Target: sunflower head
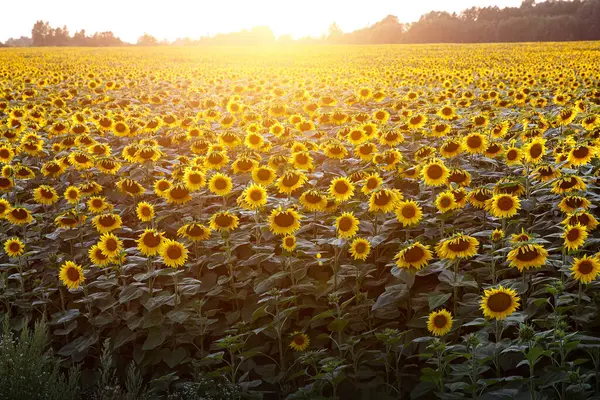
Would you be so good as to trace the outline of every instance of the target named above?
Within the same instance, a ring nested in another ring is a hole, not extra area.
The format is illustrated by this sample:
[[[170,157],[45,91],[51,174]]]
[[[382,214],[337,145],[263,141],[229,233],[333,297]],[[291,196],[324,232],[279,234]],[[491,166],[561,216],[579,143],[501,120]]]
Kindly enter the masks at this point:
[[[310,340],[308,336],[304,333],[303,333],[296,331],[295,332],[291,334],[292,339],[289,345],[289,347],[295,351],[299,352],[304,351],[307,349],[310,344]]]
[[[509,266],[516,268],[520,271],[526,270],[532,268],[540,268],[545,265],[548,253],[541,245],[527,242],[523,242],[516,245],[507,255],[507,259],[510,263]]]
[[[428,245],[422,245],[419,241],[404,248],[397,253],[395,257],[397,266],[401,268],[405,268],[419,270],[428,265],[429,260],[433,257]]]
[[[514,312],[519,306],[520,299],[515,290],[501,286],[500,287],[485,290],[480,303],[480,307],[483,312],[485,317],[498,320],[503,320]]]
[[[421,208],[415,201],[411,200],[397,202],[398,203],[395,211],[397,220],[405,227],[415,225],[419,223],[423,217],[423,213]]]
[[[167,239],[163,239],[161,245],[159,252],[163,260],[164,264],[173,268],[179,267],[185,264],[188,255],[188,251],[186,247],[181,243],[175,240]]]
[[[23,242],[19,238],[15,237],[9,237],[4,243],[4,250],[6,254],[10,257],[18,257],[23,254],[25,250],[25,246]]]
[[[585,285],[595,280],[600,272],[600,261],[594,257],[585,256],[580,258],[575,258],[572,265],[570,269],[572,277]]]
[[[436,251],[439,257],[451,260],[458,258],[470,258],[477,254],[479,242],[476,238],[461,233],[457,233],[449,238],[440,241],[436,246]]]
[[[70,289],[75,289],[79,288],[81,284],[85,281],[84,273],[81,266],[71,261],[67,261],[60,267],[59,277],[63,284]]]
[[[296,211],[292,208],[288,208],[284,210],[280,208],[272,210],[272,211],[268,219],[269,219],[270,230],[274,233],[280,235],[287,235],[295,233],[300,227],[300,223],[301,215]]]
[[[155,214],[154,208],[150,203],[144,202],[139,202],[136,207],[136,213],[139,220],[143,222],[148,222],[152,220]]]
[[[296,237],[293,235],[287,235],[283,237],[281,245],[283,249],[289,252],[293,251],[296,247],[297,243]]]
[[[210,220],[210,227],[212,230],[224,232],[230,231],[238,227],[239,223],[239,218],[228,211],[221,211],[213,214]]]
[[[453,319],[451,313],[445,309],[443,309],[438,311],[434,311],[430,313],[428,318],[427,325],[429,332],[436,336],[442,336],[448,333],[452,329],[453,323]]]
[[[365,261],[369,255],[371,250],[371,246],[369,241],[365,239],[361,238],[357,238],[353,240],[350,246],[350,253],[354,260],[360,260]]]

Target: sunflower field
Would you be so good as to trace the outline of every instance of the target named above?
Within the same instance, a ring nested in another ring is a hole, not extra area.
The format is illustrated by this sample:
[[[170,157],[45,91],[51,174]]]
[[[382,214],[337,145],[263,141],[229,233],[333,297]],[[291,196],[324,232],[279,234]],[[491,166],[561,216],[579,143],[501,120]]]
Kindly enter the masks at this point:
[[[26,331],[41,321],[47,325],[50,347],[66,379],[77,367],[80,398],[396,399],[521,398],[533,399],[600,398],[600,236],[596,212],[600,199],[600,47],[596,42],[567,43],[468,45],[236,47],[0,50],[0,315],[8,332]],[[181,390],[200,379],[212,397]],[[110,367],[115,390],[110,396],[101,393],[107,381],[106,365]],[[128,398],[117,389],[130,386],[131,374],[139,381]]]

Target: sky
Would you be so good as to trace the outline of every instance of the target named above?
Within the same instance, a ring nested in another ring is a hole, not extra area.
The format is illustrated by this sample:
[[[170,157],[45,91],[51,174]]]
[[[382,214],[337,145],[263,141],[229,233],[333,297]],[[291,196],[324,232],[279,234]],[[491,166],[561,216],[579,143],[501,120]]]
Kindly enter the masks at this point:
[[[104,31],[112,31],[124,41],[135,42],[139,36],[146,32],[160,39],[173,40],[184,37],[197,38],[224,32],[231,32],[263,25],[269,26],[277,36],[290,34],[294,37],[319,36],[327,31],[328,26],[335,21],[345,33],[371,25],[389,14],[397,16],[401,22],[412,22],[418,20],[421,15],[430,11],[461,11],[472,6],[483,6],[496,5],[500,7],[519,6],[523,0],[319,0],[117,0],[99,0],[92,2],[85,0],[29,0],[25,3],[13,0],[0,0],[0,9],[5,17],[0,24],[0,41],[4,41],[10,37],[30,36],[33,24],[38,20],[48,21],[54,27],[66,25],[71,35],[82,28],[89,34]]]

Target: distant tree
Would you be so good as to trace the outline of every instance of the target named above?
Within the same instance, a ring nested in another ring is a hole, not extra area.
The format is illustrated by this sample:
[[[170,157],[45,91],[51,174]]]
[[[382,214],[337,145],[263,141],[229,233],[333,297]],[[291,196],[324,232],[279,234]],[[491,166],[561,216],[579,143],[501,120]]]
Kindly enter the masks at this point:
[[[153,36],[147,33],[144,33],[144,35],[138,38],[137,43],[138,46],[154,46],[158,44],[158,40]]]
[[[334,22],[328,27],[327,40],[328,40],[332,42],[338,42],[343,35],[343,32],[339,26],[336,22]]]
[[[44,46],[48,45],[48,40],[52,33],[52,29],[48,22],[43,22],[45,21],[38,20],[34,25],[32,29],[32,38],[34,46]]]

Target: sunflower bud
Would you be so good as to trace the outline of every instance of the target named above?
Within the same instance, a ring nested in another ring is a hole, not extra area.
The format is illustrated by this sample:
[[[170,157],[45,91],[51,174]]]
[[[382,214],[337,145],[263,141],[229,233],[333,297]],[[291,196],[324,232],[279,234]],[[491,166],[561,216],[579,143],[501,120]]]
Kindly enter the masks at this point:
[[[530,341],[534,338],[535,332],[535,330],[530,326],[526,324],[520,324],[519,331],[519,339],[524,342]]]

